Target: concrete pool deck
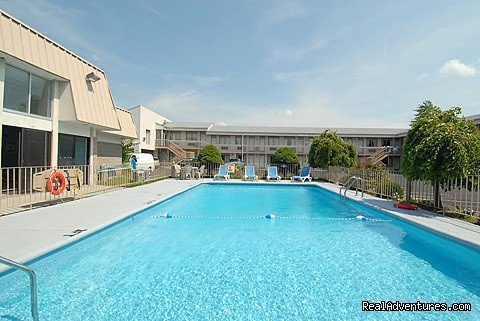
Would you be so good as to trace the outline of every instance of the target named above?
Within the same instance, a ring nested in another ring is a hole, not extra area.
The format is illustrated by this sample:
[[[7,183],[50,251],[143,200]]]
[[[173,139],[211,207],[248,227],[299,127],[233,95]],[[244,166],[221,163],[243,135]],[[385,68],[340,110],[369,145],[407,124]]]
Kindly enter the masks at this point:
[[[36,209],[0,217],[0,255],[19,262],[26,262],[77,240],[152,205],[168,198],[194,186],[212,180],[181,180],[167,179],[139,187],[123,189],[71,202]],[[347,197],[386,211],[393,216],[401,220],[425,227],[429,229],[456,239],[480,249],[480,226],[421,210],[415,211],[400,210],[394,207],[391,201],[381,199],[365,194],[364,198],[355,195],[354,191],[348,191]],[[333,184],[320,182],[303,183],[303,185],[315,185],[338,193],[339,186]],[[70,237],[75,230],[86,230]],[[6,268],[0,265],[0,272]],[[292,183],[292,185],[302,185],[301,183]],[[228,181],[235,184],[240,181]],[[270,185],[277,184],[264,182]]]

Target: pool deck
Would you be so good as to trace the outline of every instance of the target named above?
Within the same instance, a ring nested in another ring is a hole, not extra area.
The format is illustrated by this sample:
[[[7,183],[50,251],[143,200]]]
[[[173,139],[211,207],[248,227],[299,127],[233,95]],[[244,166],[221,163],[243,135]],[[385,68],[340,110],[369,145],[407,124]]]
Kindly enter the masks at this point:
[[[76,201],[36,209],[0,217],[0,255],[21,262],[27,262],[62,246],[66,245],[150,206],[197,185],[212,180],[180,180],[169,179],[138,187],[118,190]],[[436,232],[459,240],[480,250],[480,226],[420,210],[416,211],[400,210],[394,207],[391,201],[381,199],[365,194],[364,198],[355,195],[354,191],[348,191],[347,197],[386,211],[391,215],[401,220],[425,227]],[[320,182],[313,182],[304,184],[320,186],[331,191],[338,193],[339,186],[333,184]],[[78,234],[68,237],[77,229],[86,230]],[[0,265],[0,272],[6,268]],[[274,185],[279,183],[268,183],[264,184]],[[302,184],[285,182],[287,184]],[[242,181],[229,181],[234,183]]]

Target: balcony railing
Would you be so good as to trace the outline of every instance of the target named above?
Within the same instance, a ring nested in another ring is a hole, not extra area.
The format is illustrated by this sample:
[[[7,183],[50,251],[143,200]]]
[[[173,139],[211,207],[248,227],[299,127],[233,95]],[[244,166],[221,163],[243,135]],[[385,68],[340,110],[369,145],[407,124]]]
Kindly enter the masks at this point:
[[[370,156],[376,153],[380,150],[385,149],[385,146],[382,146],[378,147],[357,147],[357,151],[359,155],[368,156]],[[387,146],[386,151],[389,155],[401,155],[402,149],[401,147],[397,146]]]
[[[202,141],[197,141],[199,140],[194,141],[190,140],[169,140],[157,139],[156,142],[156,147],[163,147],[167,146],[168,142],[173,142],[181,148],[184,149],[199,149],[204,147],[207,143],[208,142]]]
[[[243,145],[231,143],[232,144],[226,144],[212,143],[216,146],[223,152],[237,153],[242,151],[246,153],[273,153],[280,147],[282,147],[286,145],[264,145],[266,144],[251,145],[247,143]],[[156,139],[156,147],[166,147],[169,141],[173,142],[181,148],[186,150],[191,149],[202,149],[207,143],[206,141],[202,141],[194,140],[196,141],[184,140],[170,140]],[[356,148],[359,155],[364,156],[370,156],[385,148],[384,146],[376,147],[365,147],[361,146]],[[292,145],[291,148],[298,154],[308,154],[310,146],[298,145]],[[401,155],[402,149],[400,146],[387,146],[387,153],[390,155]]]

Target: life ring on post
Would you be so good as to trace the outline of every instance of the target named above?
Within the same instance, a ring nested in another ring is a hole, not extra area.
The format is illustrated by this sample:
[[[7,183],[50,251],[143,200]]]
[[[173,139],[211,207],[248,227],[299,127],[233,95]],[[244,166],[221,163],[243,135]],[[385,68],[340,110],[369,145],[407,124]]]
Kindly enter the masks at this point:
[[[55,171],[49,176],[49,177],[47,181],[47,189],[52,195],[56,196],[61,194],[65,189],[66,185],[66,181],[65,177],[61,172]]]

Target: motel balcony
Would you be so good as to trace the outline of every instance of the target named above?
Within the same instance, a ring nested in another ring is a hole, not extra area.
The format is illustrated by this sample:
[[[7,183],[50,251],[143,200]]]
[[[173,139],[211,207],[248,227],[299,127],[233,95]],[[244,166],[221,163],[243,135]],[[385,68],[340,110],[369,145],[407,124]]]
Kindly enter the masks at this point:
[[[176,140],[160,139],[156,139],[156,147],[158,148],[167,146],[170,142],[175,144],[179,147],[183,149],[200,149],[204,147],[207,143],[204,141],[183,140]]]

